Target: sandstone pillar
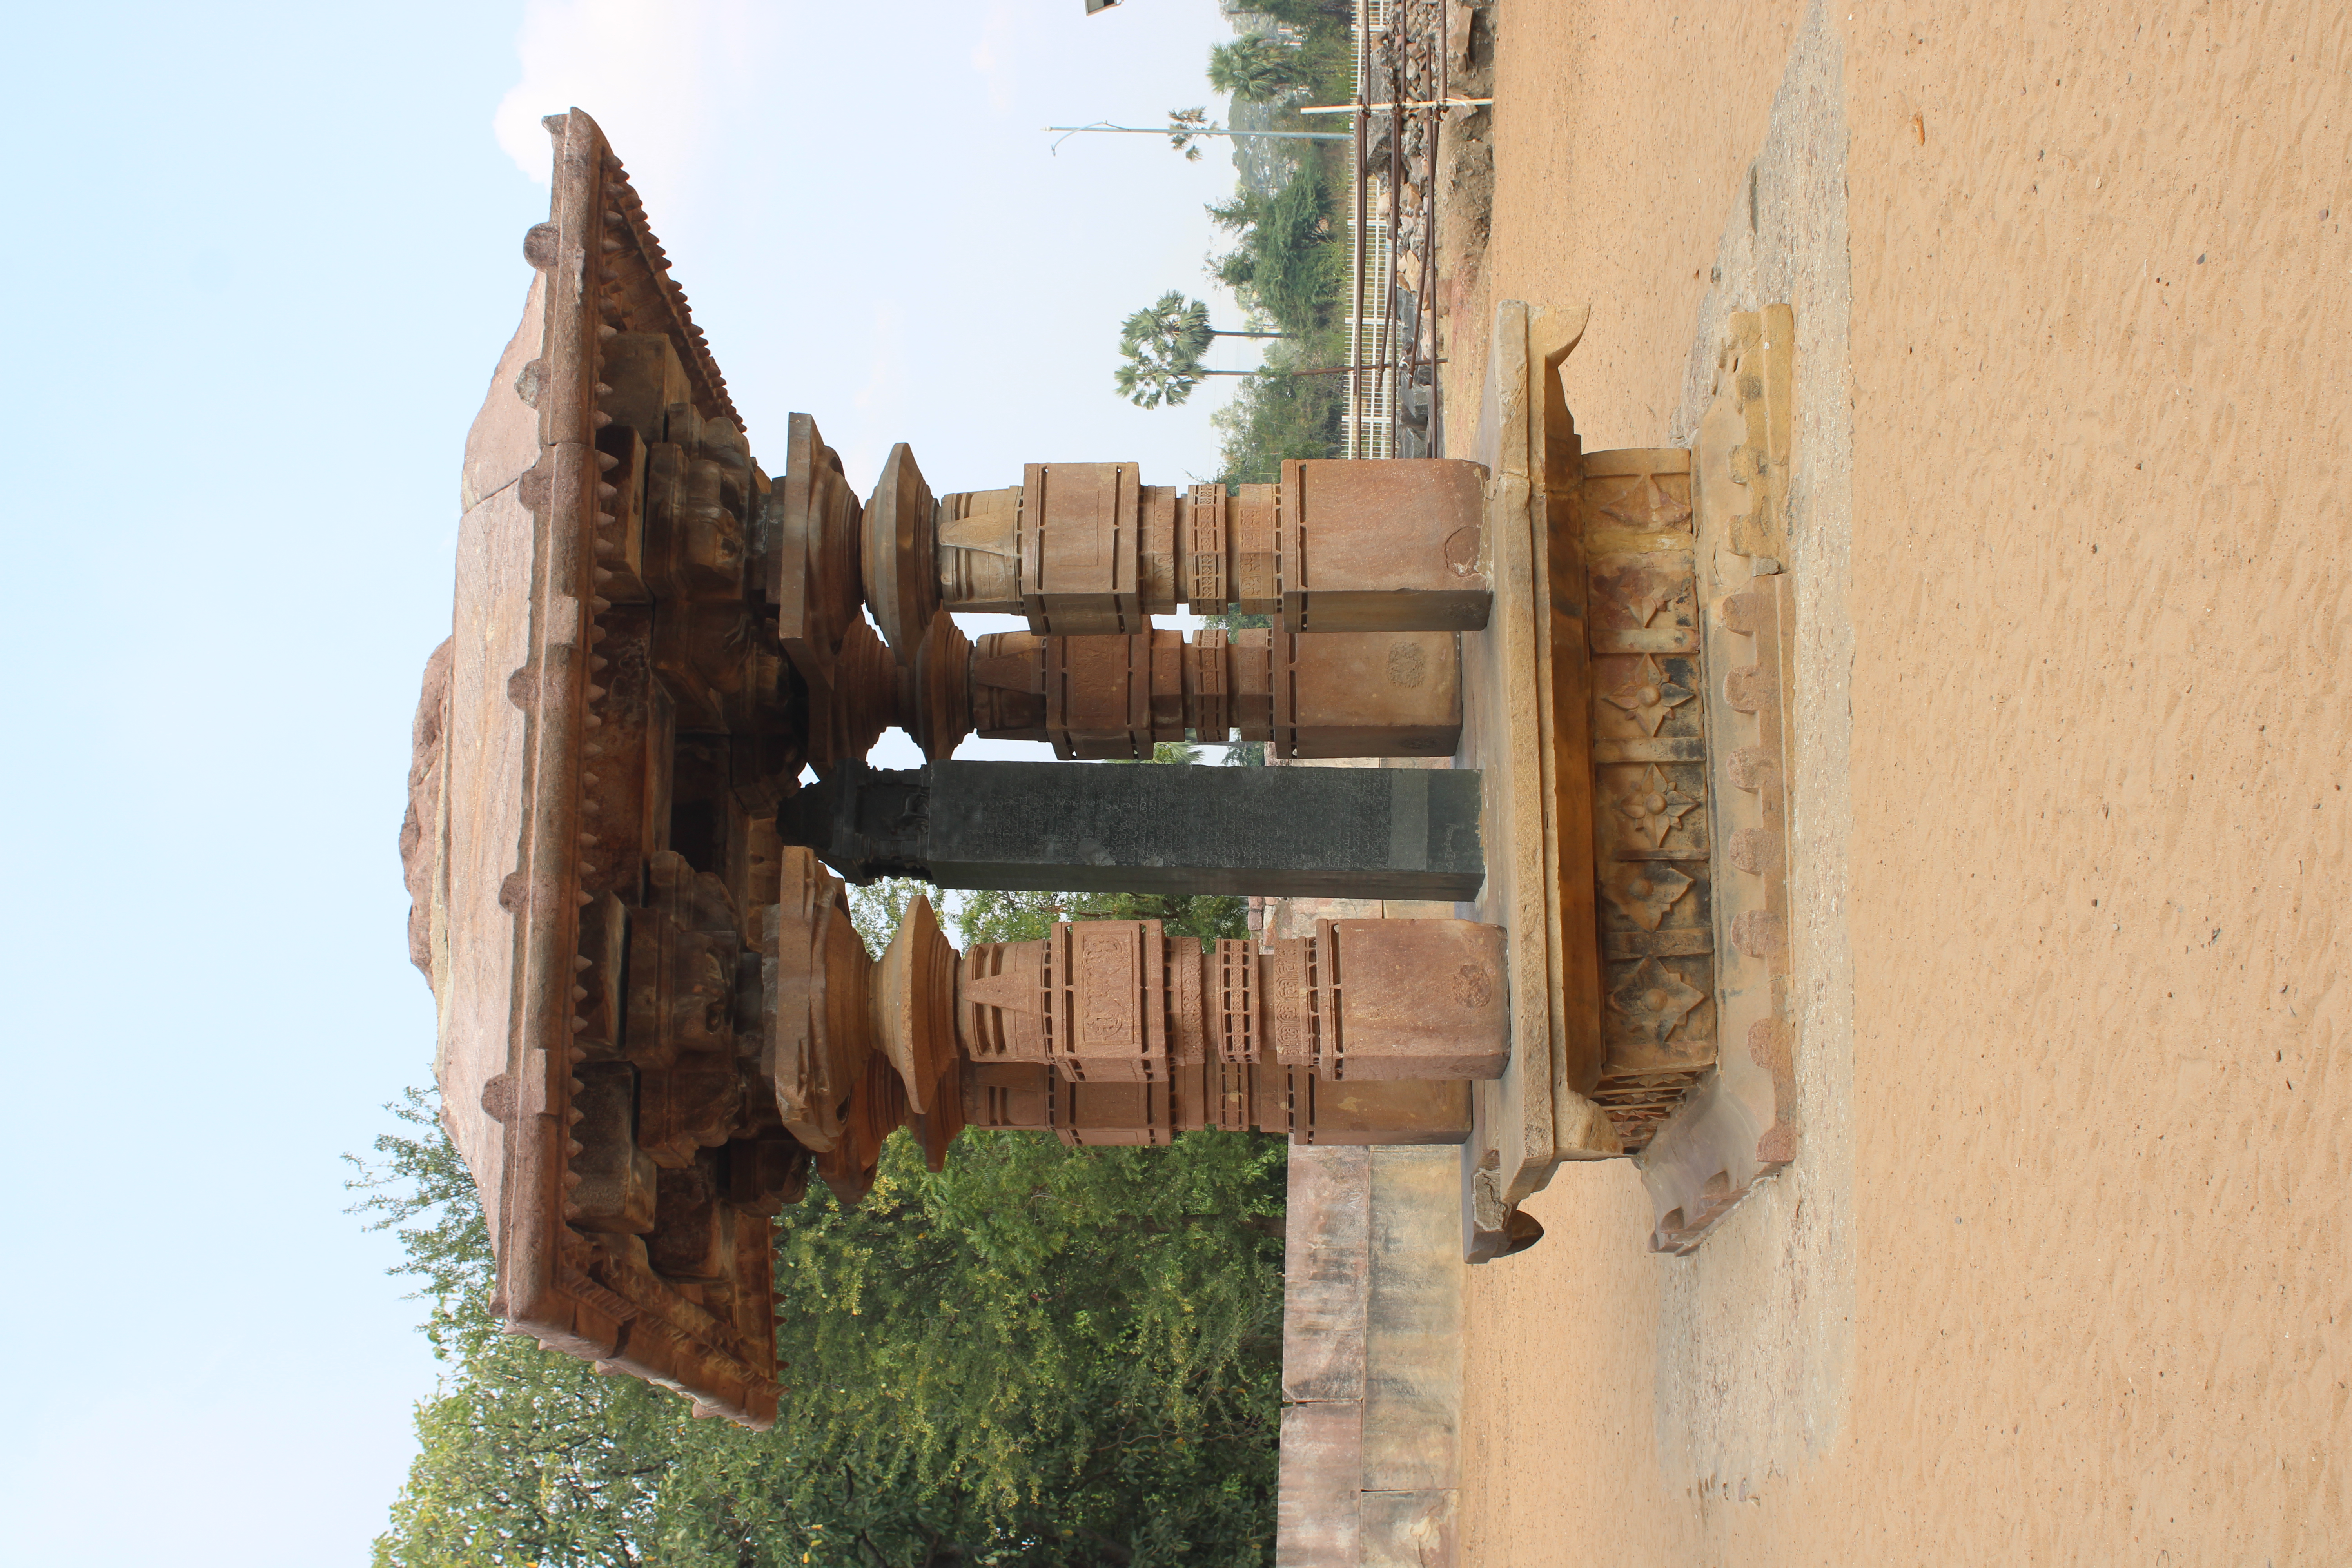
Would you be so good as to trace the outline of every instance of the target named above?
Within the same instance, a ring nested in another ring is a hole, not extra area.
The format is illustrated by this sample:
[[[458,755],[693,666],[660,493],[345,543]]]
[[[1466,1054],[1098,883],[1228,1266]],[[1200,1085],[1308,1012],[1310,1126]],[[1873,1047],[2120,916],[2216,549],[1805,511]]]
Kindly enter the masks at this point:
[[[865,548],[868,583],[887,582],[875,611],[892,647],[912,647],[932,610],[1024,615],[1036,635],[1137,635],[1149,629],[1149,616],[1188,605],[1204,615],[1237,608],[1276,617],[1286,632],[1478,630],[1486,625],[1492,593],[1483,559],[1483,467],[1462,459],[1286,461],[1279,484],[1245,485],[1229,498],[1219,485],[1146,486],[1132,463],[1028,464],[1021,486],[931,498],[904,446],[895,450],[868,510]]]

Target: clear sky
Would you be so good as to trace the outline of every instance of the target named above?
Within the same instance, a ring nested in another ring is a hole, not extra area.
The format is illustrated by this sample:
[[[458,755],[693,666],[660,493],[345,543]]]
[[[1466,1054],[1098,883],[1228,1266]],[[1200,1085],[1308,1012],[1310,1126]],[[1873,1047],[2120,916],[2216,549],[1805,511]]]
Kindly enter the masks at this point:
[[[0,1163],[19,1222],[0,1310],[13,1349],[0,1438],[0,1564],[359,1564],[413,1452],[409,1409],[436,1375],[384,1240],[348,1218],[340,1161],[389,1124],[379,1106],[429,1074],[432,1008],[406,952],[397,837],[418,672],[448,625],[460,444],[524,297],[523,230],[547,215],[545,114],[577,104],[597,117],[628,165],[768,467],[779,469],[787,412],[811,412],[862,489],[904,438],[938,490],[1015,483],[1024,460],[1138,460],[1151,483],[1205,478],[1216,465],[1207,417],[1226,383],[1177,411],[1136,411],[1109,390],[1118,319],[1171,287],[1233,310],[1201,274],[1215,236],[1201,210],[1234,180],[1222,147],[1192,164],[1148,137],[1077,136],[1052,156],[1038,128],[1207,103],[1205,52],[1226,33],[1211,0],[1137,0],[1089,19],[1080,0],[529,0],[393,5],[74,5],[13,9],[0,114],[14,157],[5,405],[13,450],[0,526],[18,586],[0,626],[16,692],[0,787],[7,1121]]]

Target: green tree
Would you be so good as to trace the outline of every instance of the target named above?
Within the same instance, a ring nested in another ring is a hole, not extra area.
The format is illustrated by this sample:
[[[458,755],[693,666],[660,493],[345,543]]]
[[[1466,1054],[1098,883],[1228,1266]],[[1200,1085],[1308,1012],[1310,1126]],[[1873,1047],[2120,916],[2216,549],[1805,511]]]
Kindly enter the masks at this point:
[[[1274,17],[1285,24],[1307,31],[1310,37],[1319,32],[1345,33],[1354,16],[1354,0],[1254,0],[1253,8]]]
[[[1202,377],[1211,375],[1247,375],[1250,372],[1209,369],[1200,364],[1197,358],[1187,360],[1166,357],[1143,345],[1122,345],[1121,353],[1128,362],[1116,368],[1114,374],[1115,390],[1137,405],[1147,409],[1183,404],[1196,388]]]
[[[846,1211],[821,1186],[776,1227],[779,1353],[790,1385],[775,1427],[764,1435],[688,1418],[684,1401],[498,1332],[485,1309],[489,1263],[473,1192],[436,1119],[425,1115],[416,1136],[386,1138],[367,1176],[380,1221],[439,1194],[441,1215],[402,1232],[414,1271],[450,1289],[436,1311],[463,1330],[436,1342],[452,1373],[416,1415],[421,1450],[374,1553],[377,1564],[1262,1564],[1269,1560],[1278,1410],[1283,1144],[1256,1135],[1189,1134],[1164,1149],[1069,1149],[1039,1135],[967,1132],[937,1176],[903,1136],[893,1140],[866,1204]]]
[[[1187,161],[1198,162],[1202,155],[1201,148],[1192,144],[1210,129],[1204,105],[1187,109],[1171,110],[1169,115],[1171,125],[1170,141],[1172,148],[1182,153]]]
[[[1255,329],[1215,329],[1208,324],[1208,305],[1185,296],[1181,290],[1170,290],[1124,321],[1120,339],[1122,346],[1144,342],[1171,358],[1198,358],[1219,336],[1250,339],[1282,339],[1292,335],[1284,331]]]
[[[1346,387],[1344,375],[1294,376],[1283,374],[1277,366],[1244,383],[1229,404],[1211,416],[1221,441],[1220,481],[1231,485],[1275,482],[1277,479],[1284,460],[1329,458],[1339,450]]]
[[[1316,164],[1301,164],[1283,187],[1268,198],[1243,192],[1231,202],[1206,209],[1218,225],[1237,236],[1235,249],[1213,259],[1213,271],[1250,306],[1292,334],[1308,335],[1326,326],[1334,314],[1348,261],[1344,247],[1333,243],[1335,226],[1327,207],[1324,183]]]
[[[1279,1410],[1281,1145],[1270,1139],[1192,1134],[1161,1150],[1071,1150],[1036,1135],[965,1133],[940,1176],[929,1175],[908,1141],[897,1138],[867,1204],[845,1212],[825,1194],[812,1198],[779,1229],[780,1353],[798,1367],[824,1368],[824,1393],[797,1389],[784,1415],[815,1452],[894,1483],[908,1498],[953,1503],[958,1539],[1017,1562],[1262,1563],[1266,1557]]]
[[[1212,48],[1208,70],[1209,82],[1217,91],[1249,100],[1272,103],[1313,87],[1312,67],[1303,48],[1286,38],[1271,35],[1249,35]]]
[[[1171,290],[1126,319],[1121,327],[1119,353],[1126,361],[1114,374],[1117,389],[1137,405],[1148,408],[1183,403],[1203,375],[1247,375],[1250,372],[1205,369],[1200,359],[1216,337],[1281,338],[1286,333],[1254,330],[1219,330],[1209,326],[1206,304],[1188,298],[1180,290]]]

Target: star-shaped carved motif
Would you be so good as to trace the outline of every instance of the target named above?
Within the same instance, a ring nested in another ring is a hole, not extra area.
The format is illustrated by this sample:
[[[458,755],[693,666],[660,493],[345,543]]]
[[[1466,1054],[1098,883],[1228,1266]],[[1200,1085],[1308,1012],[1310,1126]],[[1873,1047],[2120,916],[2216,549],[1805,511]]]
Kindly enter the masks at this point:
[[[1678,588],[1671,586],[1662,592],[1654,579],[1643,574],[1629,574],[1611,584],[1612,596],[1625,609],[1634,627],[1646,628],[1664,604],[1678,595]]]
[[[1644,475],[1633,479],[1611,494],[1604,494],[1598,503],[1600,513],[1623,527],[1646,530],[1678,528],[1688,522],[1692,511],[1687,500],[1675,492],[1680,486],[1671,489],[1655,475]]]
[[[1637,1039],[1653,1046],[1663,1046],[1667,1037],[1703,996],[1654,958],[1644,958],[1625,981],[1609,994],[1608,1001]]]
[[[1693,884],[1693,879],[1664,862],[1619,862],[1603,880],[1602,889],[1607,897],[1629,919],[1646,931],[1656,931],[1665,914]]]
[[[1675,708],[1693,699],[1693,692],[1670,681],[1654,658],[1644,655],[1633,679],[1618,690],[1603,694],[1605,700],[1620,708],[1654,737]]]
[[[1678,826],[1683,816],[1699,803],[1678,790],[1654,763],[1649,767],[1634,789],[1617,798],[1616,807],[1636,831],[1647,836],[1651,848],[1663,847],[1666,837]]]

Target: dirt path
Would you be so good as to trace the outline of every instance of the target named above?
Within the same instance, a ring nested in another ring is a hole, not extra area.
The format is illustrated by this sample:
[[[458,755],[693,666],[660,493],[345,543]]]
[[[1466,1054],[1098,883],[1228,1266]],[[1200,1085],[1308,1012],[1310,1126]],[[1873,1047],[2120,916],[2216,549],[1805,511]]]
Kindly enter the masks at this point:
[[[1720,314],[1786,298],[1798,306],[1801,418],[1792,561],[1805,616],[1797,819],[1804,1147],[1797,1166],[1685,1261],[1642,1252],[1650,1210],[1629,1166],[1568,1169],[1531,1205],[1550,1233],[1534,1253],[1471,1274],[1463,1560],[1486,1567],[1562,1563],[2325,1562],[2352,1535],[2346,1502],[2347,1103],[2346,693],[2352,579],[2339,484],[2352,381],[2326,329],[2352,314],[2352,38],[2332,7],[1965,7],[1668,6],[1503,0],[1489,296],[1594,308],[1567,386],[1588,448],[1686,439]]]

